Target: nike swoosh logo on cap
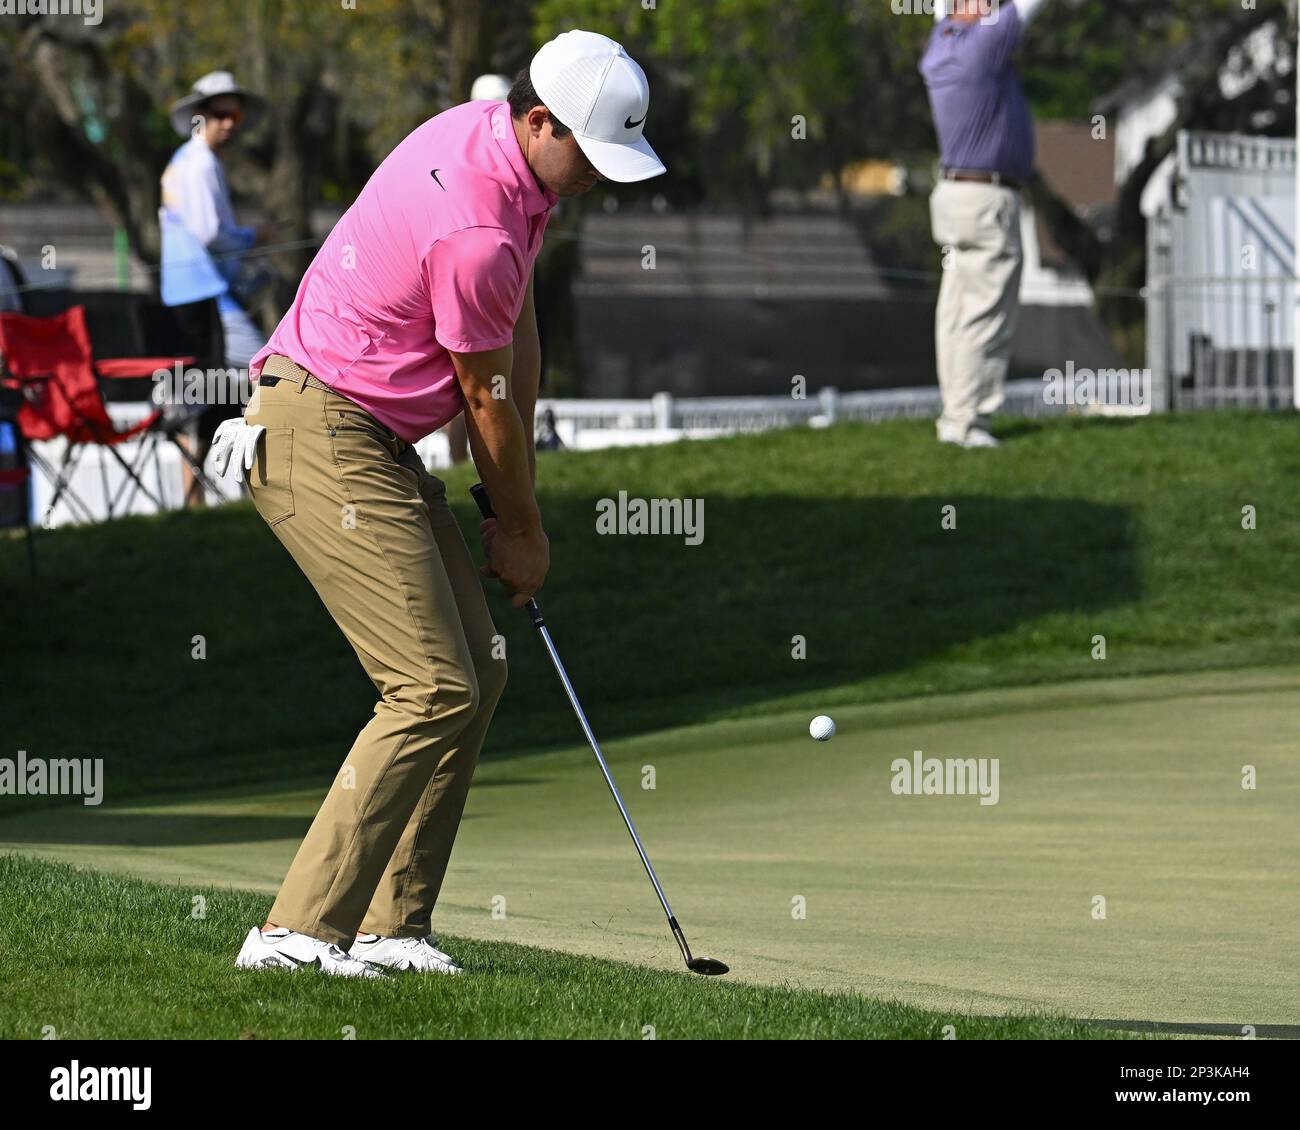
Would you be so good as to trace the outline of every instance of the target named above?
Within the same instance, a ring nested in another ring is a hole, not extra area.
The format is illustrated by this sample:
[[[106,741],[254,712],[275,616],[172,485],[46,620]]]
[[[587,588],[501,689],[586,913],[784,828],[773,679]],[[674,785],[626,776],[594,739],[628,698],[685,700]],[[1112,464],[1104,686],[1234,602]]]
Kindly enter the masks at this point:
[[[630,115],[625,119],[624,128],[627,129],[633,129],[641,125],[646,119],[647,115],[643,115],[643,117],[635,122],[631,120]]]

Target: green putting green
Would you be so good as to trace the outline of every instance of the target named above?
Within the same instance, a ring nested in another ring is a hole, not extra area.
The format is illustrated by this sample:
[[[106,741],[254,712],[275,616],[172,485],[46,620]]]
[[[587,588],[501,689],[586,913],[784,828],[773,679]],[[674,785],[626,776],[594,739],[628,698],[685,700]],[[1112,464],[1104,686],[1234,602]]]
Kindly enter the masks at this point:
[[[1300,918],[1300,850],[1295,833],[1300,771],[1291,730],[1300,714],[1300,669],[1289,667],[1071,683],[836,707],[837,737],[823,744],[807,737],[807,711],[696,725],[609,743],[605,752],[692,949],[730,963],[734,981],[856,992],[956,1014],[1000,1014],[1039,1010],[1089,1019],[1262,1026],[1295,1023],[1294,923]],[[588,749],[577,745],[562,751],[481,763],[434,928],[469,938],[515,942],[672,970],[680,961],[654,896]],[[294,788],[21,812],[0,822],[0,849],[181,884],[185,899],[233,888],[274,892],[327,782],[320,779]],[[982,806],[977,796],[896,796],[892,761],[924,757],[999,759],[999,802]],[[1257,788],[1241,787],[1246,765],[1256,767]]]

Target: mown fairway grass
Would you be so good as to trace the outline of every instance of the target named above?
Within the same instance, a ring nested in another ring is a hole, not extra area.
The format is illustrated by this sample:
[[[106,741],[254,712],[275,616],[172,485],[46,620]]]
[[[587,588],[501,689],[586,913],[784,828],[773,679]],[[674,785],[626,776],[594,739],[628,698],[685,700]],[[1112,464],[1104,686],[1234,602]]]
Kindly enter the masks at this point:
[[[936,445],[928,423],[853,426],[540,459],[541,500],[555,561],[541,603],[598,733],[616,748],[619,778],[696,948],[753,967],[808,987],[851,983],[863,993],[978,1013],[1041,1007],[1086,1018],[1285,1023],[1275,991],[1285,970],[1272,941],[1296,912],[1277,882],[1294,860],[1294,840],[1274,827],[1297,797],[1288,720],[1299,658],[1300,424],[1295,417],[1221,414],[1125,422],[1007,423],[1000,452],[966,452]],[[0,844],[190,884],[163,897],[187,945],[203,942],[215,978],[232,977],[230,946],[265,908],[265,897],[235,892],[196,934],[188,899],[214,886],[272,889],[372,700],[371,687],[305,581],[248,506],[43,534],[40,577],[28,581],[21,544],[0,538],[0,593],[9,665],[0,691],[6,756],[105,758],[110,802],[100,812],[23,797],[0,797]],[[497,626],[508,638],[511,680],[491,733],[439,913],[473,960],[510,967],[506,939],[633,959],[609,984],[673,984],[665,993],[715,993],[718,985],[667,974],[672,950],[648,888],[527,621],[493,594]],[[993,810],[867,796],[891,758],[911,751],[1004,757],[1020,774]],[[596,535],[595,501],[618,495],[704,498],[706,541]],[[89,989],[66,970],[27,1003],[73,1016]],[[505,876],[515,879],[507,936],[477,926]],[[798,944],[772,932],[808,890],[821,897]],[[25,922],[13,892],[70,883],[61,872],[0,888],[0,916]],[[799,735],[809,716],[823,711],[841,720],[841,736],[824,748]],[[110,1001],[85,1035],[156,1021],[153,1007],[116,1019]],[[476,528],[467,470],[446,476],[467,531]],[[1118,916],[1090,928],[1087,902],[1125,886]],[[1268,791],[1245,795],[1236,780],[1242,763],[1264,761]],[[537,1033],[550,1016],[489,1023],[484,1034]],[[676,760],[653,793],[636,788],[643,765]],[[577,985],[602,963],[544,952],[528,959],[571,963]],[[80,933],[87,907],[77,899],[60,905]],[[1128,988],[1135,1008],[1118,1013],[1104,995]],[[1171,685],[1139,688],[1134,677],[1160,672]],[[1242,507],[1254,507],[1259,528],[1242,529]],[[793,637],[807,640],[807,658],[791,658]],[[956,507],[957,529],[940,526],[947,505]],[[169,998],[166,979],[140,1000]],[[421,986],[416,993],[496,992]],[[592,924],[618,943],[592,943]],[[713,874],[689,863],[719,858]]]

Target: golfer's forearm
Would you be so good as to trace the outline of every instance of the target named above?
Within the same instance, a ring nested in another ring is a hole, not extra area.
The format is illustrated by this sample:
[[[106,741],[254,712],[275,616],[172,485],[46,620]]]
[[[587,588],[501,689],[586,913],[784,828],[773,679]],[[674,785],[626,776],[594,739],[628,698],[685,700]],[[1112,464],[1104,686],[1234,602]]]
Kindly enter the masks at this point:
[[[535,486],[536,476],[535,439],[535,412],[540,380],[540,350],[535,328],[533,334],[516,339],[511,382],[512,395],[523,427],[530,478]]]
[[[490,496],[500,527],[510,534],[541,533],[540,516],[534,496],[525,431],[507,375],[514,372],[513,346],[507,345],[491,351],[451,354],[465,403],[464,415],[471,454]]]
[[[487,488],[499,523],[508,533],[517,534],[541,530],[541,520],[534,496],[530,439],[514,401],[487,397],[467,399],[465,418],[469,443],[476,467]]]
[[[541,363],[541,348],[535,309],[533,277],[530,277],[523,306],[515,330],[513,345],[513,362],[511,374],[511,390],[524,427],[530,473],[534,486],[536,479],[535,448],[535,411],[540,385]]]

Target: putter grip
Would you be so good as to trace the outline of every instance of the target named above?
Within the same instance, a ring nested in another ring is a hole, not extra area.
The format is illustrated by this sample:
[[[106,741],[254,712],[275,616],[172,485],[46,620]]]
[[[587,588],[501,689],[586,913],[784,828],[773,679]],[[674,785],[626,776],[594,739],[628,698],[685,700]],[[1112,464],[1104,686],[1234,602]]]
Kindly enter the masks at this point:
[[[471,487],[470,491],[484,519],[494,518],[495,516],[486,486],[480,482]]]

